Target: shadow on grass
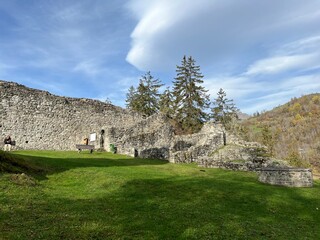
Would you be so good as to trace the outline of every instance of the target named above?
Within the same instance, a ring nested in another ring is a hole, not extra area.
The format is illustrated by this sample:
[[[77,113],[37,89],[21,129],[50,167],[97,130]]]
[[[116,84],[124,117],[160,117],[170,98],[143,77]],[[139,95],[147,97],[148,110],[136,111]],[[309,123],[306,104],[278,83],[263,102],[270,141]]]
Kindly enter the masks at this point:
[[[36,196],[22,207],[17,208],[13,206],[12,211],[4,211],[1,219],[0,230],[6,238],[17,237],[18,231],[22,239],[34,238],[55,239],[319,239],[320,235],[318,225],[320,217],[316,209],[319,205],[319,183],[314,189],[297,189],[269,186],[257,183],[253,178],[242,181],[242,176],[229,174],[229,178],[210,176],[206,178],[196,177],[174,177],[159,179],[137,179],[131,180],[122,185],[115,191],[108,191],[109,184],[104,186],[106,192],[102,196],[83,199],[71,199],[67,197],[45,195],[41,197]]]
[[[145,165],[160,165],[167,164],[169,161],[162,160],[148,159],[132,158],[122,155],[107,153],[96,152],[92,154],[85,152],[80,153],[74,152],[56,152],[36,151],[30,152],[26,151],[22,152],[17,151],[9,153],[0,152],[0,168],[2,162],[7,164],[3,171],[13,172],[14,173],[24,172],[30,174],[39,180],[46,179],[46,175],[58,173],[72,169],[79,168],[97,167],[101,168],[110,167],[127,167]]]

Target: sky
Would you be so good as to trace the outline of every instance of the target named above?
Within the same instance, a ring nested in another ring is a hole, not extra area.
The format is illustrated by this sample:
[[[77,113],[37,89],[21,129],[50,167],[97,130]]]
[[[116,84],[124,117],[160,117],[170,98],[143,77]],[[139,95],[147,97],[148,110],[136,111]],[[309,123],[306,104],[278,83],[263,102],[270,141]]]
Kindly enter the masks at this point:
[[[249,114],[271,109],[287,102],[292,98],[320,91],[320,1],[316,0],[303,1],[299,0],[173,0],[4,0],[0,0],[0,79],[19,83],[29,87],[48,91],[56,95],[104,100],[109,99],[113,104],[125,107],[126,94],[130,85],[137,86],[141,77],[148,71],[167,86],[171,87],[176,73],[176,66],[181,64],[183,56],[192,56],[200,67],[204,78],[203,86],[209,91],[212,100],[216,98],[218,90],[222,87],[241,111]]]

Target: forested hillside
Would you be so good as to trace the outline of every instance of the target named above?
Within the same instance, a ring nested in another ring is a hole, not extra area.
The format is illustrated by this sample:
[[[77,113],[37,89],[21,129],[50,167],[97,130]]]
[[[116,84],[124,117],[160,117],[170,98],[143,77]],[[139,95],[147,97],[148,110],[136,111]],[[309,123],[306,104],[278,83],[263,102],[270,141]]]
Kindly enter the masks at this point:
[[[242,133],[247,140],[260,142],[268,146],[271,155],[275,157],[288,160],[292,165],[308,167],[312,166],[316,172],[320,172],[320,94],[311,94],[298,98],[294,98],[289,102],[270,111],[261,114],[257,113],[254,117],[249,118],[241,123]]]

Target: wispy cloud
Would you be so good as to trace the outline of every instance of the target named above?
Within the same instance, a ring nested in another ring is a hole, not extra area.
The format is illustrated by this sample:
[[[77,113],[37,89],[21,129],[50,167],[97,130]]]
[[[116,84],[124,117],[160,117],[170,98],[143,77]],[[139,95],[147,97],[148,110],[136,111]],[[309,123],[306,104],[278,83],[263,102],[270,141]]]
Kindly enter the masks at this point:
[[[3,63],[0,62],[0,76],[6,76],[8,71],[13,69],[16,67]]]
[[[315,35],[308,37],[299,39],[295,41],[289,42],[280,47],[276,52],[278,54],[299,54],[307,52],[312,52],[317,51],[320,47],[320,35]]]
[[[73,71],[77,72],[81,72],[86,74],[90,76],[95,76],[103,71],[104,69],[103,67],[99,66],[100,65],[94,62],[95,61],[86,60],[77,64],[73,69]]]
[[[256,82],[249,78],[240,76],[228,76],[230,77],[224,76],[219,76],[221,77],[217,77],[206,79],[204,81],[204,85],[209,91],[211,98],[215,98],[220,88],[224,89],[227,93],[228,97],[237,100],[245,97],[251,94],[259,91],[259,89],[265,89],[264,83],[260,82]]]
[[[0,40],[1,47],[0,70],[0,78],[13,80],[34,87],[38,87],[59,94],[73,96],[94,97],[102,91],[108,92],[108,88],[114,91],[117,87],[117,81],[123,77],[119,75],[130,75],[132,71],[138,74],[136,70],[125,61],[126,52],[129,46],[129,37],[133,24],[132,19],[126,12],[124,5],[115,0],[106,1],[98,0],[93,3],[88,0],[78,1],[74,0],[66,1],[59,0],[55,1],[45,1],[39,2],[31,0],[26,3],[20,1],[12,0],[0,5]],[[10,19],[5,26],[1,24],[6,19]],[[90,84],[90,88],[86,87]]]
[[[41,67],[51,69],[70,70],[68,69],[82,70],[86,73],[92,74],[95,70],[103,67],[107,57],[114,56],[123,50],[120,48],[121,40],[117,39],[119,31],[115,26],[110,26],[100,14],[104,14],[113,16],[113,12],[108,12],[109,6],[113,6],[112,2],[105,3],[101,1],[99,11],[96,5],[89,4],[90,1],[69,1],[65,3],[58,1],[54,3],[46,2],[38,5],[33,9],[26,7],[26,9],[22,9],[13,4],[11,8],[7,7],[6,11],[16,21],[15,35],[15,39],[4,40],[0,41],[6,46],[5,55],[11,55],[7,53],[13,49],[17,51],[20,57],[14,59],[16,65],[23,66]],[[13,14],[13,7],[15,8],[16,14]],[[98,15],[87,13],[98,13]],[[90,60],[95,58],[95,61]]]
[[[285,103],[289,101],[292,97],[299,97],[303,95],[318,92],[320,91],[320,73],[317,74],[300,76],[298,77],[290,77],[282,80],[277,84],[273,84],[271,85],[266,82],[264,84],[263,93],[265,94],[247,96],[247,98],[241,100],[241,110],[248,113],[252,113],[257,111],[268,110],[272,109],[272,108]]]
[[[120,3],[116,0],[86,0],[26,1],[13,0],[0,2],[0,79],[8,79],[68,96],[100,98],[108,97],[112,101],[123,106],[126,92],[131,85],[137,85],[142,74],[149,70],[166,84],[170,85],[183,55],[193,56],[200,66],[205,78],[205,84],[213,99],[220,88],[226,90],[228,97],[234,99],[239,107],[250,112],[264,108],[269,109],[296,95],[319,91],[320,59],[320,2],[316,0],[303,1],[297,0],[282,0],[257,1],[251,0],[224,1],[200,0],[196,1],[174,0],[131,0]]]
[[[226,76],[222,76],[207,78],[205,82],[206,86],[210,91],[212,98],[217,94],[213,92],[217,92],[220,87],[226,90],[229,97],[236,100],[242,110],[248,113],[252,113],[258,110],[268,110],[291,99],[292,97],[315,92],[320,91],[320,51],[318,47],[319,37],[313,37],[311,38],[304,38],[293,42],[289,42],[277,48],[273,48],[269,50],[268,54],[275,54],[274,56],[262,59],[258,59],[248,66],[245,72]],[[285,55],[287,54],[295,54],[293,55]]]
[[[221,70],[219,63],[239,58],[243,60],[243,55],[249,55],[244,63],[251,62],[254,54],[262,56],[263,52],[270,43],[284,43],[295,39],[308,37],[315,32],[315,24],[320,18],[317,14],[320,4],[316,1],[301,2],[296,0],[292,1],[286,0],[280,3],[275,0],[264,2],[241,0],[235,2],[203,0],[195,2],[191,1],[178,1],[156,0],[142,7],[140,6],[147,1],[132,0],[131,5],[139,20],[132,34],[132,46],[127,56],[127,60],[136,67],[143,70],[152,69],[167,69],[176,65],[184,54],[200,58],[204,66],[218,66]],[[249,52],[254,47],[255,53]],[[308,17],[314,13],[314,18]]]
[[[286,79],[281,83],[279,85],[279,89],[286,90],[284,89],[289,89],[294,90],[296,94],[310,93],[320,90],[320,73],[316,73],[318,74],[309,75],[305,75]]]
[[[307,70],[319,67],[320,54],[303,54],[305,55],[282,56],[277,56],[265,59],[259,60],[250,66],[245,74],[247,75],[268,74],[275,74],[298,69]]]

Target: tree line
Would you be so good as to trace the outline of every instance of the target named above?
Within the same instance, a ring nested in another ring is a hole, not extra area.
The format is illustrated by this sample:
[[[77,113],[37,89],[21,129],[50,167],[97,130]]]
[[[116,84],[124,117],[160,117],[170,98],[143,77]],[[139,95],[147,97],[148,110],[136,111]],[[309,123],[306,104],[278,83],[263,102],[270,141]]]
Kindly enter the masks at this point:
[[[232,99],[228,99],[224,90],[221,87],[216,98],[211,103],[209,94],[207,94],[208,90],[203,87],[203,76],[200,71],[200,66],[198,66],[192,56],[188,57],[184,56],[180,65],[176,67],[176,76],[173,81],[172,88],[168,87],[162,94],[159,89],[164,86],[159,79],[154,78],[149,71],[141,77],[137,87],[131,86],[126,96],[126,107],[131,110],[139,112],[146,116],[150,116],[156,113],[160,112],[164,114],[172,120],[176,127],[180,129],[182,133],[193,133],[200,130],[204,122],[212,119],[223,124],[226,128],[232,120],[237,118],[237,109]]]

